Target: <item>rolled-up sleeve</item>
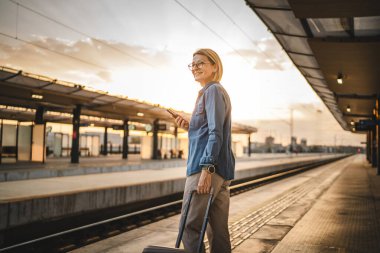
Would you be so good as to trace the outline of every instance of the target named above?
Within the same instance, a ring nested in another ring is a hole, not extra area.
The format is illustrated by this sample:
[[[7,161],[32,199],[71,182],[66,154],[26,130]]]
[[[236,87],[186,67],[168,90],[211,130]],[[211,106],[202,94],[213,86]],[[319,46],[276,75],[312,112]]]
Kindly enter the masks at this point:
[[[223,128],[226,112],[226,106],[224,97],[222,91],[215,86],[212,86],[208,89],[207,89],[204,95],[205,97],[205,107],[207,119],[208,127],[208,140],[202,156],[200,160],[200,166],[209,165],[218,165],[218,157],[223,141]]]

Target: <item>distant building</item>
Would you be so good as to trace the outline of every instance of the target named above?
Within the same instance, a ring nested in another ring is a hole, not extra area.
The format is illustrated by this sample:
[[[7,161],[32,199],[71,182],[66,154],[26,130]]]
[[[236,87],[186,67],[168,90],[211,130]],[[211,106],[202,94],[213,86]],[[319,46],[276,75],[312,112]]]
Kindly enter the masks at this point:
[[[276,144],[275,142],[275,138],[271,136],[267,136],[265,139],[265,143],[253,142],[251,142],[251,151],[254,153],[284,153],[286,150],[284,146],[281,145],[283,144]],[[248,151],[247,147],[244,147],[244,153],[247,153]]]
[[[309,152],[309,147],[307,145],[307,139],[303,138],[302,138],[299,146],[298,149],[300,152]]]

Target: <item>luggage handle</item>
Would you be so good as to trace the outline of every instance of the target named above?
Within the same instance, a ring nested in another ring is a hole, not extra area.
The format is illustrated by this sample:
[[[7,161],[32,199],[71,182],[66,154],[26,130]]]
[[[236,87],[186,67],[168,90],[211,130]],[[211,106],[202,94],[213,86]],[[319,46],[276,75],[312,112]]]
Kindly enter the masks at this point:
[[[211,204],[214,191],[212,187],[209,194],[209,197],[205,213],[201,230],[201,232],[198,245],[198,252],[201,252],[203,242],[209,218],[208,215]],[[194,192],[197,192],[197,190],[194,190],[190,192],[189,200],[185,209],[185,212],[183,220],[180,225],[179,233],[176,241],[175,248],[179,248],[182,239],[185,226],[188,214],[190,207],[190,205]]]

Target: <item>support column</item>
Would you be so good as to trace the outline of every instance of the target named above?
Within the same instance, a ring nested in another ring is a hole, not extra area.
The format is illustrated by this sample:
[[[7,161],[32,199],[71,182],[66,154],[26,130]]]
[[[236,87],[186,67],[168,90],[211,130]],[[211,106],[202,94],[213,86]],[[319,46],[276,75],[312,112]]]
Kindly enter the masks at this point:
[[[378,95],[376,102],[376,113],[375,117],[376,123],[376,137],[377,153],[376,151],[377,157],[377,175],[380,175],[380,144],[379,146],[380,140],[380,121],[379,112],[380,96]]]
[[[250,158],[251,154],[251,144],[250,146],[251,142],[251,132],[248,136],[248,155]]]
[[[129,147],[128,142],[129,134],[128,119],[125,119],[123,125],[123,140],[122,157],[124,159],[128,159],[128,155]]]
[[[46,131],[45,133],[46,127],[44,120],[44,116],[45,108],[42,106],[38,106],[36,111],[34,123],[36,124],[34,125],[43,125],[43,131],[42,129],[43,135],[42,135],[43,140],[41,144],[42,144],[42,151],[41,149],[42,155],[42,159],[34,156],[34,159],[33,156],[33,152],[37,152],[35,151],[37,150],[33,149],[33,145],[36,144],[36,140],[32,139],[32,144],[31,148],[32,156],[32,161],[40,161],[44,164],[47,153],[46,155],[46,145],[45,141],[46,137]],[[18,136],[18,132],[17,130],[17,134]],[[17,128],[18,130],[18,125]],[[18,149],[17,152],[18,154]]]
[[[175,136],[174,142],[175,158],[178,158],[179,151],[178,148],[178,128],[179,127],[175,126],[174,131],[174,138]]]
[[[2,146],[3,132],[3,119],[1,119],[0,134],[0,165],[2,162],[2,148],[3,150]]]
[[[103,146],[103,155],[105,155],[105,157],[108,153],[108,127],[105,127],[104,131]]]
[[[371,146],[372,152],[371,150],[372,156],[371,160],[372,162],[372,167],[376,168],[377,166],[377,145],[376,141],[377,137],[376,128],[375,126],[371,131],[372,132],[371,137],[372,135],[372,141],[371,139],[372,148]]]
[[[366,138],[366,158],[369,163],[370,161],[370,133],[371,132],[367,131]]]
[[[43,106],[38,106],[36,112],[35,116],[35,120],[34,123],[37,124],[44,124],[43,115],[45,110]]]
[[[152,159],[157,160],[158,158],[158,128],[159,120],[157,119],[155,119],[153,123],[153,150],[152,155],[153,153]]]
[[[377,175],[380,175],[380,147],[379,149],[380,138],[379,127],[380,129],[379,125],[379,121],[376,126],[376,140],[377,138],[376,143],[377,144],[376,151],[377,158],[376,163],[377,171]]]
[[[80,127],[80,119],[81,109],[81,105],[76,105],[76,107],[73,111],[73,129],[72,138],[71,157],[71,163],[79,163],[79,155],[80,149],[79,151]]]
[[[19,143],[19,135],[20,123],[21,122],[17,121],[16,132],[16,161],[18,161],[18,157],[19,149],[18,145]],[[45,147],[45,142],[44,144],[44,149]],[[46,135],[45,133],[44,135]]]
[[[372,151],[373,153],[372,146],[372,138],[373,140],[372,135],[373,134],[372,130],[370,130],[368,131],[369,137],[369,146],[368,144],[369,148],[369,163],[372,164]]]

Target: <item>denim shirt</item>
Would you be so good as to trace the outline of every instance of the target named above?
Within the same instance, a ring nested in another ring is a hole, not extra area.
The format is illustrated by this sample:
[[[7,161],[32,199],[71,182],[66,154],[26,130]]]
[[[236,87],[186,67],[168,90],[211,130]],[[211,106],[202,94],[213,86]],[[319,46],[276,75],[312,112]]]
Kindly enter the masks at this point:
[[[189,144],[189,154],[187,164],[187,177],[201,171],[203,166],[214,165],[218,174],[226,180],[234,179],[235,159],[231,149],[231,105],[229,96],[221,84],[216,82],[212,82],[205,85],[199,92],[193,113],[190,121],[188,134]]]

